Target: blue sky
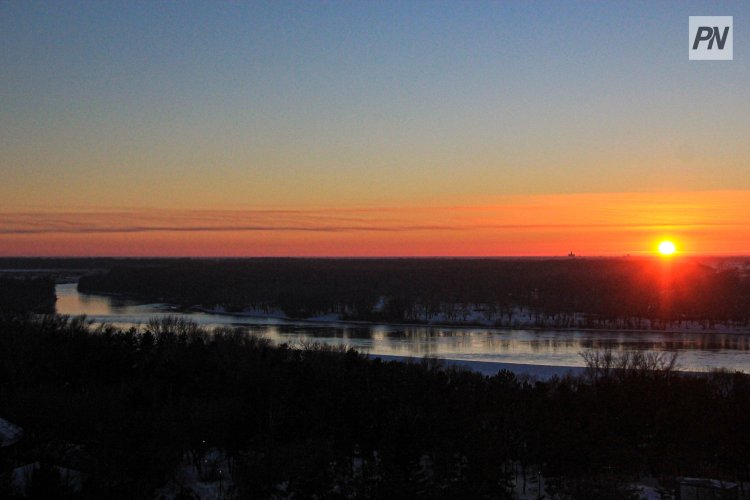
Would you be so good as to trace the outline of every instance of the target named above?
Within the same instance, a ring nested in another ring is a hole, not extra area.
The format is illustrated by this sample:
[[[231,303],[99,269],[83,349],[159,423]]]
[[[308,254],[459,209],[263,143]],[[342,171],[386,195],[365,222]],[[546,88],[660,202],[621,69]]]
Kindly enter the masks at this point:
[[[31,2],[0,2],[0,195],[12,209],[60,209],[83,206],[148,208],[303,207],[387,206],[486,203],[505,195],[750,189],[750,81],[747,2]],[[688,15],[734,15],[734,62],[689,62],[687,55]]]

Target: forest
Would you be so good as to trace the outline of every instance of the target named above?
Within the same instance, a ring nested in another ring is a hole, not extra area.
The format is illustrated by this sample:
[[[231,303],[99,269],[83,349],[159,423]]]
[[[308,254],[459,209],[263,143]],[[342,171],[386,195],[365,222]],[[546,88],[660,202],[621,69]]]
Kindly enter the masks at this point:
[[[222,328],[210,332],[183,320],[168,318],[124,331],[108,326],[90,327],[83,319],[44,315],[0,318],[0,417],[24,428],[24,440],[0,451],[0,497],[13,497],[11,470],[23,464],[39,462],[49,467],[31,477],[30,498],[152,498],[184,462],[195,464],[205,481],[222,481],[224,498],[513,498],[515,473],[543,475],[551,498],[635,498],[632,483],[643,476],[657,478],[667,494],[680,476],[691,476],[748,481],[750,470],[750,433],[746,424],[750,408],[750,378],[742,373],[716,372],[691,375],[675,371],[672,360],[660,356],[598,353],[589,356],[586,375],[539,381],[520,378],[505,370],[489,377],[427,360],[417,363],[383,362],[350,350],[308,345],[276,345],[244,331]],[[76,490],[55,474],[53,466],[80,472],[81,484]],[[178,498],[195,498],[186,487]],[[221,467],[208,458],[222,456]]]
[[[12,316],[23,313],[31,312],[36,313],[51,314],[55,313],[55,304],[56,300],[54,280],[49,277],[38,276],[27,279],[22,279],[0,276],[0,316]]]
[[[707,266],[690,259],[614,258],[571,259],[268,259],[136,261],[114,263],[105,270],[83,276],[78,284],[81,292],[122,294],[146,300],[169,302],[187,307],[221,308],[228,311],[283,312],[287,317],[302,318],[334,313],[347,320],[423,323],[473,323],[509,327],[565,327],[655,329],[675,328],[691,322],[705,328],[720,324],[740,329],[750,327],[750,275],[738,268],[723,269]]]

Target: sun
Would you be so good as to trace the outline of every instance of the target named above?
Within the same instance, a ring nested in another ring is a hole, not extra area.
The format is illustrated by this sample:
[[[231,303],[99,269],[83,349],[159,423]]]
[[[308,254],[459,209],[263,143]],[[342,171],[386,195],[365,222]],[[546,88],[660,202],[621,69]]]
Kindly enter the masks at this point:
[[[674,254],[676,250],[675,244],[670,241],[666,240],[659,243],[658,249],[661,254],[666,256]]]

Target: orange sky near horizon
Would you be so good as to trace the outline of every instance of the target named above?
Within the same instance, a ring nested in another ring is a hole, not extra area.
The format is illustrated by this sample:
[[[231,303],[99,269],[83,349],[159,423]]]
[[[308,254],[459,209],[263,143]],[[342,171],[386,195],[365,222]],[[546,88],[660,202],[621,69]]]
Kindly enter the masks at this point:
[[[680,254],[750,255],[750,191],[729,191],[567,194],[555,195],[509,195],[479,202],[450,206],[317,207],[289,209],[158,209],[138,208],[122,209],[0,210],[0,256],[433,256],[513,256],[564,255],[573,250],[578,255],[631,255],[655,254],[659,240],[673,239]]]

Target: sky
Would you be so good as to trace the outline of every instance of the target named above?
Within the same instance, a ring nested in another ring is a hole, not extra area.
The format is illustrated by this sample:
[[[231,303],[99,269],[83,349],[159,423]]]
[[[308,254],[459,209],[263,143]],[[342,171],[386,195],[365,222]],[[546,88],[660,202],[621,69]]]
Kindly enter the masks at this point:
[[[750,3],[741,2],[74,2],[0,1],[0,255],[395,256],[606,255],[651,254],[661,239],[672,238],[684,254],[750,254]],[[732,15],[735,29],[733,61],[688,61],[689,15]]]

